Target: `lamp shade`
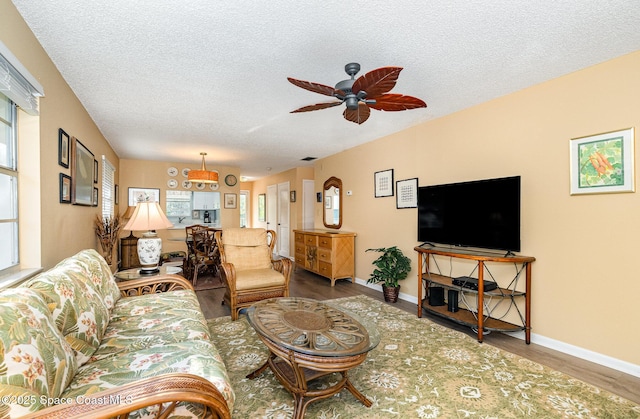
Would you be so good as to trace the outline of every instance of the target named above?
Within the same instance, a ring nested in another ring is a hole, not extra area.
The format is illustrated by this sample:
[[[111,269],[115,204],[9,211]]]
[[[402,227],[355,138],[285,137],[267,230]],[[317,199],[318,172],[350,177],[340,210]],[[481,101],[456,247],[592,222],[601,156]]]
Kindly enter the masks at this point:
[[[164,214],[157,202],[139,202],[136,207],[131,217],[124,228],[125,230],[138,231],[143,231],[165,229],[173,227],[173,225]]]
[[[188,181],[196,183],[218,183],[218,171],[208,171],[206,168],[205,157],[207,153],[201,152],[202,160],[201,168],[198,170],[190,170],[188,174]]]

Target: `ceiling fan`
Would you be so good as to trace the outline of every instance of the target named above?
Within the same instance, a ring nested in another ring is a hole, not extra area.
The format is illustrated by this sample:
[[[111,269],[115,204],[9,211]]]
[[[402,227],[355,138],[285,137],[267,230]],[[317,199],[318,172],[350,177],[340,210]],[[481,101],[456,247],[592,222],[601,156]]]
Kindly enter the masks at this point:
[[[288,77],[289,81],[294,85],[313,92],[337,98],[339,101],[326,102],[302,107],[290,112],[293,113],[313,111],[338,106],[345,102],[346,108],[343,113],[345,119],[360,125],[370,117],[370,108],[387,111],[400,111],[425,107],[426,103],[420,99],[410,96],[399,94],[388,93],[395,85],[402,67],[383,67],[369,72],[355,80],[355,76],[360,70],[360,63],[350,63],[345,66],[345,72],[352,78],[338,82],[335,88],[317,83],[300,80]]]

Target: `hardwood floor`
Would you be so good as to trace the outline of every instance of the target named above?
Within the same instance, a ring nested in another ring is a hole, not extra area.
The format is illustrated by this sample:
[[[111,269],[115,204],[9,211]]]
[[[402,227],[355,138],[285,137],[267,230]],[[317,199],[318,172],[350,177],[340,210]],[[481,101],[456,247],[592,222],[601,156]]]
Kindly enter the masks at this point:
[[[522,340],[500,333],[492,333],[484,338],[485,342],[509,352],[522,356],[549,367],[640,404],[640,379],[633,376],[544,347],[534,344],[526,345]],[[300,269],[295,269],[291,279],[290,290],[291,296],[311,298],[319,300],[324,300],[363,294],[380,301],[384,301],[382,293],[358,284],[353,284],[345,280],[336,281],[335,287],[330,287],[330,280]],[[225,289],[213,289],[196,292],[206,319],[210,318],[230,315],[229,307],[221,304]],[[475,337],[475,334],[469,328],[423,313],[423,317],[427,318],[434,322],[456,329]],[[400,299],[394,306],[413,314],[417,311],[416,305]]]

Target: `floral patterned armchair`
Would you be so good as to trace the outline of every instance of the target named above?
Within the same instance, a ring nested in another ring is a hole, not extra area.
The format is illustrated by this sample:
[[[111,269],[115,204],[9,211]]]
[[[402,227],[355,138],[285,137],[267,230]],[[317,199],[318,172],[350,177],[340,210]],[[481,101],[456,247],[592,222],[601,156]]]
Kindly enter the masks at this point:
[[[223,362],[209,336],[209,331],[192,287],[184,278],[173,275],[116,283],[105,260],[95,250],[86,250],[59,263],[56,267],[33,278],[21,286],[0,291],[0,417],[88,417],[97,418],[120,417],[197,417],[230,418],[234,397]]]

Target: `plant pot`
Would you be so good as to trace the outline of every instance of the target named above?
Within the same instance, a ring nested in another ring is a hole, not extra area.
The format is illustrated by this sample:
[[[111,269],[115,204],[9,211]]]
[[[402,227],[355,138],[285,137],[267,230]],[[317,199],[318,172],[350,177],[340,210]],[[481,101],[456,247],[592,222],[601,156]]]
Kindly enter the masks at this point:
[[[383,284],[382,287],[383,291],[384,299],[387,302],[393,303],[397,302],[400,288],[400,285],[396,286],[398,287],[393,287],[387,286]]]

